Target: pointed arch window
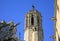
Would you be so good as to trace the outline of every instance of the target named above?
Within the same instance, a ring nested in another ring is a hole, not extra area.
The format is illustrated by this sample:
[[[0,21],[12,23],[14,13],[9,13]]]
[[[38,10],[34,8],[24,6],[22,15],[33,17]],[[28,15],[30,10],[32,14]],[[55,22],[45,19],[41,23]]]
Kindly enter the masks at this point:
[[[34,18],[32,14],[31,21],[31,25],[34,25]]]

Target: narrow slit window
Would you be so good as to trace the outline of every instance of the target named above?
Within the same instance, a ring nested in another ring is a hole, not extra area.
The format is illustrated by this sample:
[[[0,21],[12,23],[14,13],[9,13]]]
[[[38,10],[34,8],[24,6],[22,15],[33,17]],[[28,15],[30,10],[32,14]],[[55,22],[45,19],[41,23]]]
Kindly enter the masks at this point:
[[[37,22],[39,26],[39,17],[37,15]]]
[[[26,15],[26,27],[28,24],[28,17]]]

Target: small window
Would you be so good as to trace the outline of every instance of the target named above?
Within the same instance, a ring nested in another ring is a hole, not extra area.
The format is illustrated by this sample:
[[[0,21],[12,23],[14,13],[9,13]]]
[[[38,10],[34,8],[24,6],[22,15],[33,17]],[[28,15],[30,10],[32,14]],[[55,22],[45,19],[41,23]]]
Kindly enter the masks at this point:
[[[36,31],[37,31],[36,27],[35,30]]]

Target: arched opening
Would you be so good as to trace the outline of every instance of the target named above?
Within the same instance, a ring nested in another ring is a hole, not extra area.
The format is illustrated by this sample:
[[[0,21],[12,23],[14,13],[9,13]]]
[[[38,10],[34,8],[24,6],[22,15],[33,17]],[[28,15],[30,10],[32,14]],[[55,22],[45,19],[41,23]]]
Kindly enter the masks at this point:
[[[32,14],[31,21],[31,25],[34,25],[34,19]]]

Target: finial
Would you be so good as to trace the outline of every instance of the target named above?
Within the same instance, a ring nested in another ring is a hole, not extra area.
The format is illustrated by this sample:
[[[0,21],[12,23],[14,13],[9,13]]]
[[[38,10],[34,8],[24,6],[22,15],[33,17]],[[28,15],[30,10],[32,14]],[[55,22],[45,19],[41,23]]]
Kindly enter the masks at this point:
[[[32,7],[33,11],[35,7],[34,6],[33,4]]]

